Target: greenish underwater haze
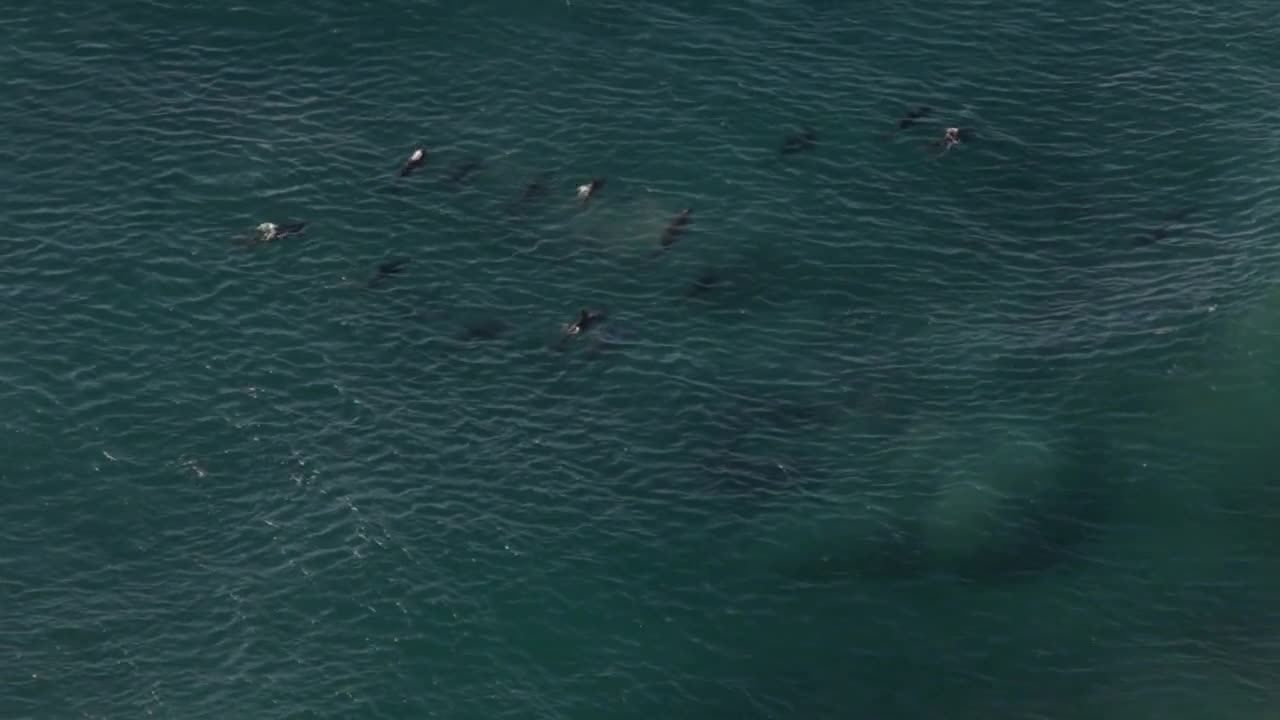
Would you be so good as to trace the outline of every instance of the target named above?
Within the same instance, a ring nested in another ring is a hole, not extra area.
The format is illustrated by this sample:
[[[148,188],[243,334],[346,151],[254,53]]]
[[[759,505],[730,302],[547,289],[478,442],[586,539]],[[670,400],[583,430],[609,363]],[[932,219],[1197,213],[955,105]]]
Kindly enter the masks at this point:
[[[0,718],[790,719],[1263,720],[1280,708],[1280,295],[1277,235],[1280,9],[1270,0],[1223,3],[760,0],[193,3],[53,0],[10,4],[0,16],[0,297]],[[241,242],[259,221],[307,220],[306,232],[256,247]],[[556,350],[560,329],[584,307],[606,311],[604,323]],[[977,135],[935,160],[921,147],[954,124]],[[665,225],[686,206],[693,223],[665,252],[657,252]],[[781,155],[784,138],[809,126],[818,136],[811,150]],[[406,179],[395,173],[417,143],[429,149],[427,165]],[[609,180],[587,206],[575,201],[575,187],[596,175]],[[896,119],[922,103],[933,113],[895,135]],[[403,271],[370,286],[379,263],[407,257]],[[520,198],[538,176],[549,192]]]

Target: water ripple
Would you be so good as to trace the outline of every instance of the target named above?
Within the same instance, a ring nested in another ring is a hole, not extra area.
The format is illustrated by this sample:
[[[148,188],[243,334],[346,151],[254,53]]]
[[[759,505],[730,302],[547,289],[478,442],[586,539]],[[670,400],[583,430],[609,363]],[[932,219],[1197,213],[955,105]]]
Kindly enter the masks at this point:
[[[7,406],[0,572],[14,716],[326,717],[707,715],[836,717],[857,706],[886,717],[1096,717],[1104,711],[1148,715],[1182,696],[1174,677],[1247,718],[1270,706],[1274,647],[1256,640],[1274,618],[1274,456],[1268,436],[1275,398],[1275,138],[1270,131],[1269,6],[1126,3],[842,7],[828,2],[671,3],[578,0],[537,7],[521,3],[186,7],[160,1],[22,9],[3,23],[12,41],[0,61],[9,95],[2,289],[0,396]],[[237,243],[260,221],[306,219],[307,232],[259,247]],[[950,124],[976,127],[979,140],[932,160],[922,147]],[[555,351],[560,329],[584,306],[609,312],[602,326]],[[918,129],[886,137],[902,111],[926,102],[936,113]],[[811,152],[779,155],[785,135],[812,125],[820,137]],[[664,227],[686,206],[695,220],[678,242],[659,253]],[[574,186],[597,175],[610,181],[589,207],[574,202]],[[393,176],[415,143],[432,154],[412,178]],[[379,262],[408,256],[403,273],[368,287]],[[518,204],[527,182],[547,172],[549,195]],[[450,173],[478,159],[472,179],[451,183]]]

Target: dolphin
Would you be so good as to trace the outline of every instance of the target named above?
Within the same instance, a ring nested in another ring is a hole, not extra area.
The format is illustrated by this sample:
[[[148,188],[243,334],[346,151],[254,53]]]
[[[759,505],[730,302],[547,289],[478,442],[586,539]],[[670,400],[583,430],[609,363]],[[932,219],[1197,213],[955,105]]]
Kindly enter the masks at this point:
[[[812,149],[818,140],[818,135],[814,129],[807,127],[798,132],[790,135],[785,139],[779,154],[793,154]]]
[[[367,286],[371,288],[377,286],[390,277],[399,273],[409,261],[409,258],[397,257],[385,261],[380,264],[376,270],[375,274],[368,282]]]
[[[264,244],[296,234],[301,233],[307,226],[306,222],[277,223],[263,222],[256,226],[254,236],[243,242],[248,245]]]
[[[413,151],[400,170],[398,174],[399,177],[406,177],[425,164],[426,158],[426,150],[419,145]]]
[[[686,290],[685,297],[690,298],[698,297],[709,292],[721,283],[721,279],[718,273],[712,269],[707,269],[702,271]]]
[[[922,105],[910,110],[898,120],[895,129],[886,135],[886,139],[892,138],[898,131],[909,129],[916,124],[918,120],[928,117],[932,111],[931,107]]]
[[[605,184],[607,178],[599,177],[591,179],[588,183],[578,186],[577,191],[577,198],[584,204],[588,202],[596,193],[602,189]]]
[[[454,168],[449,174],[446,179],[449,183],[461,184],[466,182],[477,172],[484,167],[483,161],[477,159],[473,159],[462,163]]]
[[[660,243],[662,249],[666,249],[675,243],[691,221],[692,208],[685,208],[678,213],[671,221],[664,230]]]

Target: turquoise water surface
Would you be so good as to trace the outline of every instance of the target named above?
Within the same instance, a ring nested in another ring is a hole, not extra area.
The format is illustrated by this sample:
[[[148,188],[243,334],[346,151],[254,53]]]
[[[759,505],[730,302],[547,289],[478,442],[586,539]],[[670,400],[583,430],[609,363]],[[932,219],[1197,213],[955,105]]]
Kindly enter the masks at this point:
[[[263,3],[236,5],[51,0],[13,5],[3,16],[0,194],[0,408],[0,718],[885,719],[1263,719],[1280,706],[1280,255],[1277,251],[1279,36],[1275,2],[839,2],[835,0]],[[261,221],[307,220],[306,233],[255,247],[240,242]],[[950,125],[974,128],[977,138],[934,159],[921,147]],[[556,350],[560,329],[584,307],[606,311],[606,321]],[[666,252],[657,253],[664,227],[686,206],[694,221]],[[417,143],[430,150],[425,168],[399,181],[395,173]],[[819,138],[809,151],[781,155],[783,140],[809,126]],[[588,206],[576,202],[573,188],[596,175],[609,181]],[[918,126],[893,135],[896,120],[917,104],[934,109]],[[404,271],[370,287],[378,264],[407,257]],[[464,182],[448,177],[471,161],[481,166]],[[549,193],[520,200],[538,176]]]

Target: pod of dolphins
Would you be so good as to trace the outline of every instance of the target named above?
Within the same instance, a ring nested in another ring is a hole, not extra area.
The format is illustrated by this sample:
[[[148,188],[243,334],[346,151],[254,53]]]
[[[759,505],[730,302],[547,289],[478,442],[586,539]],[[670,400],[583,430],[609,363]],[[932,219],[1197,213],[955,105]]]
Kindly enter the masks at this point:
[[[936,160],[956,146],[969,143],[976,139],[976,130],[965,127],[947,127],[941,135],[923,146]],[[280,223],[264,222],[258,225],[253,236],[246,241],[248,245],[267,243],[303,233],[308,226],[306,221]],[[560,338],[553,348],[563,350],[571,339],[585,334],[606,318],[602,311],[583,308],[576,319],[562,326]],[[661,235],[653,256],[659,256],[673,246],[691,225],[693,208],[683,208],[670,220]],[[780,155],[787,156],[812,150],[820,140],[817,131],[811,127],[807,127],[786,137],[778,151]],[[909,130],[932,116],[933,108],[922,105],[911,109],[898,119],[893,130],[885,135],[886,140],[892,139],[900,132]],[[520,206],[550,193],[550,173],[541,173],[528,182],[513,205]],[[377,287],[402,271],[408,262],[408,258],[393,258],[381,263],[366,285],[371,288]],[[483,162],[473,159],[454,167],[444,178],[451,188],[465,183],[483,168]],[[408,178],[426,165],[430,153],[423,147],[417,146],[396,173],[396,179]],[[713,271],[707,270],[702,273],[687,290],[686,297],[697,297],[709,292],[720,283],[720,277]],[[576,188],[577,200],[584,205],[600,194],[606,184],[606,177],[594,177]],[[1183,219],[1190,211],[1186,210],[1167,218],[1166,225],[1138,239],[1139,245],[1153,242],[1167,237],[1169,226]],[[484,323],[482,327],[468,328],[462,339],[491,339],[501,332],[500,324]]]
[[[1053,564],[1067,555],[1069,546],[1084,532],[1078,523],[1067,520],[1098,513],[1098,487],[1090,486],[1036,499],[1042,505],[1028,508],[1024,532],[1007,547],[987,549],[968,558],[954,560],[952,569],[987,579],[1016,577]],[[921,571],[927,564],[918,546],[900,538],[849,558],[859,572],[897,577]],[[603,310],[583,307],[573,319],[561,326],[557,339],[549,345],[552,351],[563,351],[607,322],[608,316]],[[957,146],[969,144],[977,138],[976,130],[966,127],[946,127],[920,147],[936,160]],[[672,216],[659,236],[651,257],[658,257],[669,251],[691,228],[694,209],[686,206]],[[244,243],[251,246],[304,234],[310,223],[303,221],[262,222]],[[463,341],[487,341],[500,337],[510,328],[503,319],[487,318],[465,322],[456,339]],[[544,171],[531,178],[507,207],[513,211],[553,194],[552,174]],[[779,159],[811,151],[819,144],[819,132],[812,127],[805,127],[785,137],[776,152]],[[1159,226],[1134,239],[1135,246],[1149,245],[1169,237],[1173,227],[1182,224],[1195,209],[1186,208],[1164,215]],[[883,137],[887,142],[929,120],[933,115],[933,108],[921,104],[906,111]],[[365,286],[375,289],[403,273],[410,261],[402,256],[381,261]],[[426,148],[417,145],[394,174],[392,190],[426,166],[430,156]],[[699,298],[722,286],[724,278],[713,269],[703,269],[685,290],[685,298]],[[484,168],[483,161],[471,159],[452,168],[441,177],[448,187],[458,187]],[[607,184],[606,177],[591,177],[576,187],[576,201],[583,207],[601,195]],[[599,338],[588,354],[594,356],[604,346]],[[1080,453],[1092,465],[1098,461],[1090,453]],[[821,571],[840,570],[823,562]]]

